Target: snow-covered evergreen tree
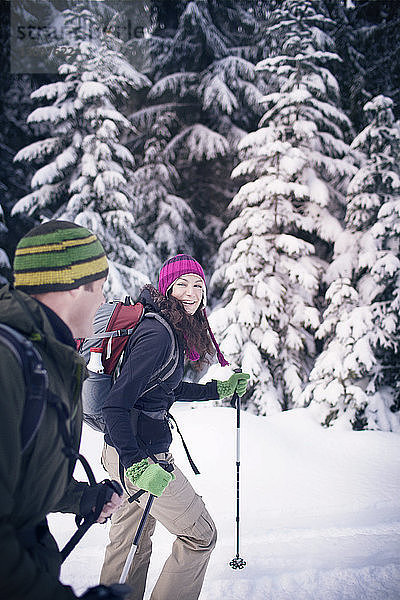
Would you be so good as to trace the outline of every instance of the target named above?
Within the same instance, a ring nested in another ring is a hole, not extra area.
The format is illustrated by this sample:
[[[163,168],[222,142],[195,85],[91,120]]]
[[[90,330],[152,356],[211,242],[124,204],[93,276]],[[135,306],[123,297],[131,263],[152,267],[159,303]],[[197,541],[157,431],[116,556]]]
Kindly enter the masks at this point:
[[[178,229],[179,235],[175,242],[183,244],[200,258],[213,252],[223,223],[221,216],[232,194],[233,187],[229,177],[237,142],[260,114],[259,103],[261,96],[260,87],[265,88],[252,63],[241,56],[236,44],[239,40],[232,30],[238,31],[240,19],[248,30],[255,27],[255,19],[238,4],[195,0],[178,7],[181,12],[176,30],[166,32],[161,29],[150,39],[150,51],[153,58],[150,75],[155,82],[148,95],[145,108],[132,115],[132,122],[143,134],[143,148],[152,148],[150,159],[148,151],[143,151],[144,165],[139,182],[144,191],[144,206],[150,184],[152,197],[159,204],[153,208],[162,217],[158,222],[152,223],[152,210],[143,220],[143,227],[159,245],[166,232]],[[229,15],[224,21],[225,29],[221,29],[222,15]],[[151,182],[146,181],[146,174],[151,174]],[[198,228],[206,235],[199,235]]]
[[[236,216],[226,230],[219,253],[217,269],[213,279],[214,287],[221,292],[221,306],[212,313],[211,320],[222,343],[221,347],[230,359],[252,374],[254,388],[249,395],[253,409],[264,414],[296,405],[309,374],[315,354],[313,334],[319,323],[318,295],[321,277],[335,240],[342,230],[340,219],[343,215],[347,182],[355,170],[348,158],[349,149],[344,139],[350,128],[349,120],[341,110],[338,85],[328,66],[330,61],[337,59],[331,39],[323,28],[331,23],[316,1],[286,1],[273,14],[275,21],[271,26],[276,39],[277,54],[260,62],[257,69],[270,73],[279,84],[277,91],[266,96],[263,103],[267,108],[258,130],[246,136],[239,145],[241,162],[233,171],[233,177],[248,177],[251,181],[243,185],[230,205]]]
[[[317,336],[325,340],[325,349],[317,360],[304,396],[305,402],[317,405],[321,420],[326,425],[345,423],[348,427],[390,430],[400,429],[400,418],[399,336],[400,332],[399,311],[400,281],[400,124],[394,121],[391,98],[378,96],[364,106],[370,123],[354,140],[352,146],[363,154],[364,158],[359,169],[349,185],[346,219],[346,230],[336,243],[334,260],[326,276],[333,281],[327,293],[328,307]],[[344,302],[343,298],[352,299],[352,305]]]
[[[365,374],[376,370],[376,362],[370,343],[373,326],[372,314],[368,306],[362,306],[360,297],[348,278],[344,277],[335,280],[327,290],[326,299],[329,304],[323,315],[323,322],[317,332],[316,337],[322,339],[326,338],[330,340],[316,361],[315,366],[310,375],[310,381],[302,396],[305,406],[311,404],[323,426],[330,426],[334,424],[349,428],[362,429],[365,425],[364,412],[368,402],[366,390],[367,384]]]
[[[38,124],[52,135],[40,140],[19,151],[15,160],[46,164],[37,170],[31,181],[32,192],[17,202],[12,213],[28,213],[41,219],[56,218],[72,220],[93,230],[101,239],[111,263],[109,285],[114,295],[120,295],[127,291],[134,294],[147,278],[152,277],[158,265],[154,258],[154,251],[135,233],[136,201],[127,195],[127,183],[132,171],[134,160],[132,154],[121,142],[122,135],[131,129],[130,121],[117,109],[130,91],[139,90],[149,85],[149,80],[130,65],[119,51],[117,39],[97,26],[96,14],[88,10],[83,3],[77,3],[73,8],[63,11],[65,31],[69,33],[69,58],[59,68],[61,80],[41,87],[32,94],[33,98],[48,103],[32,111],[27,122]],[[87,36],[86,27],[99,35]],[[84,20],[86,28],[81,27]]]
[[[175,191],[180,179],[176,169],[167,156],[165,150],[176,122],[175,116],[171,113],[165,112],[158,117],[147,133],[148,137],[144,147],[142,163],[135,171],[131,179],[130,189],[141,205],[137,212],[143,216],[138,223],[138,227],[144,239],[151,241],[155,248],[158,256],[163,261],[173,255],[180,253],[195,253],[195,247],[205,238],[196,226],[195,215],[186,201],[177,195]]]

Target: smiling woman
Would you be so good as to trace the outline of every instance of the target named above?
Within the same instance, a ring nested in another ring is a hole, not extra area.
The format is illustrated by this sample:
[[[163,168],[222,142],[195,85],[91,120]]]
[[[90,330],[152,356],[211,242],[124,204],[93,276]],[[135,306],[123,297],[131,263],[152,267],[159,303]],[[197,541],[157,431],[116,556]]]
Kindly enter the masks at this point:
[[[151,552],[151,538],[157,521],[161,522],[176,538],[170,555],[152,593],[152,598],[188,598],[196,600],[200,593],[208,562],[216,541],[216,527],[202,500],[176,465],[169,449],[172,439],[167,414],[174,401],[201,401],[223,398],[237,390],[241,396],[245,391],[249,375],[236,373],[226,382],[211,381],[205,384],[183,382],[185,358],[202,365],[217,349],[217,359],[223,367],[227,364],[211,331],[205,311],[206,299],[206,285],[204,272],[200,264],[190,255],[176,255],[165,262],[160,271],[158,289],[146,285],[139,298],[145,307],[145,315],[128,342],[120,375],[115,382],[103,406],[103,417],[107,427],[102,462],[114,480],[120,478],[120,462],[126,472],[122,482],[129,495],[135,495],[140,488],[156,496],[140,540],[133,564],[128,573],[127,582],[135,592],[135,600],[143,598]],[[101,575],[101,583],[112,583],[122,571],[145,505],[142,495],[137,502],[126,502],[112,521],[110,538]],[[165,373],[169,375],[158,384],[148,387],[149,382]]]

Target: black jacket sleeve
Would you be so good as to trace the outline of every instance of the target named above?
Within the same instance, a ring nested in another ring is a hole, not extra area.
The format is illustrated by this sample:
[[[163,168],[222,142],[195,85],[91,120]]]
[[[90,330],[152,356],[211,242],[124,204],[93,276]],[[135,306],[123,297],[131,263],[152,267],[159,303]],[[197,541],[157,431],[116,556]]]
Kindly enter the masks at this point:
[[[217,384],[216,380],[213,380],[205,384],[199,384],[182,381],[174,391],[175,400],[182,401],[200,401],[218,399],[219,397],[217,390]]]
[[[116,449],[123,465],[127,467],[141,460],[147,456],[140,448],[134,434],[131,423],[131,409],[135,407],[136,403],[143,393],[153,373],[164,364],[170,351],[171,341],[168,333],[165,327],[154,319],[144,319],[138,326],[136,330],[132,335],[127,351],[128,355],[120,374],[113,386],[103,406],[103,415],[112,444]]]

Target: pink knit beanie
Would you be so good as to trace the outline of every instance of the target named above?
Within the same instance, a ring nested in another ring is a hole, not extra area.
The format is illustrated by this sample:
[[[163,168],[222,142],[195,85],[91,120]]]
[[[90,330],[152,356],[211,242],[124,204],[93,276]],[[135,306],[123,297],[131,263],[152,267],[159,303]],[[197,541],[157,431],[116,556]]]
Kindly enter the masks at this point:
[[[201,277],[204,282],[204,286],[206,286],[205,275],[202,267],[194,258],[189,255],[183,254],[179,254],[167,260],[160,269],[158,288],[161,294],[166,295],[168,291],[176,280],[183,275],[188,274],[195,274]],[[218,361],[223,366],[229,365],[222,353],[211,329],[207,318],[205,306],[202,310],[208,329],[212,341],[216,349]],[[199,355],[195,349],[191,349],[189,355],[189,359],[195,361],[199,359]],[[206,295],[204,291],[204,306],[206,302]]]
[[[193,273],[201,277],[206,285],[205,277],[203,269],[199,263],[195,259],[188,255],[184,254],[179,254],[167,260],[160,269],[159,276],[159,281],[158,288],[161,294],[165,295],[176,279],[185,274]]]

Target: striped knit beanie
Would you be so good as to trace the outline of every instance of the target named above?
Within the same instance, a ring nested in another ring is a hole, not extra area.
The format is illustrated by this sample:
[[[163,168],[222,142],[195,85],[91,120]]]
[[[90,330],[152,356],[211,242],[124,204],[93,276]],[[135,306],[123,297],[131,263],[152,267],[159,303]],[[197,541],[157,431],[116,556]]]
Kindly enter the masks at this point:
[[[229,364],[226,360],[221,351],[215,338],[208,321],[205,308],[206,302],[206,284],[204,272],[202,267],[194,258],[189,255],[183,254],[179,254],[167,260],[160,269],[158,288],[161,294],[166,295],[176,280],[183,275],[188,274],[195,274],[201,277],[204,281],[203,304],[202,312],[205,319],[210,336],[217,353],[217,358],[222,367]],[[195,349],[191,349],[188,356],[189,359],[195,361],[199,359],[199,355]]]
[[[37,294],[74,289],[84,284],[106,277],[108,273],[108,264],[103,247],[95,235],[85,228],[71,222],[54,220],[49,221],[34,228],[21,239],[17,246],[14,261],[14,284],[16,288],[29,294]]]

